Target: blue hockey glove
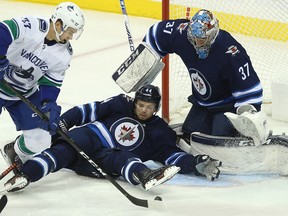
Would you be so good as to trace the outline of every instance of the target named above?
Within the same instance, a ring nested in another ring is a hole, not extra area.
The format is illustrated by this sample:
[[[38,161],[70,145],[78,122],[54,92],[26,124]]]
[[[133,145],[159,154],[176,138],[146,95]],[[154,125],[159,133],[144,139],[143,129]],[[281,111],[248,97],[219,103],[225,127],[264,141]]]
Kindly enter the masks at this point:
[[[199,155],[195,156],[195,166],[194,173],[199,176],[203,176],[212,181],[219,176],[220,172],[219,168],[222,164],[222,162],[214,159],[207,155]]]
[[[49,117],[49,121],[43,120],[41,119],[38,124],[39,128],[41,128],[47,131],[49,131],[52,136],[57,133],[58,126],[60,119],[61,107],[54,102],[46,102],[39,110]]]
[[[4,77],[5,73],[8,68],[9,64],[9,62],[7,58],[3,59],[0,59],[0,82]]]

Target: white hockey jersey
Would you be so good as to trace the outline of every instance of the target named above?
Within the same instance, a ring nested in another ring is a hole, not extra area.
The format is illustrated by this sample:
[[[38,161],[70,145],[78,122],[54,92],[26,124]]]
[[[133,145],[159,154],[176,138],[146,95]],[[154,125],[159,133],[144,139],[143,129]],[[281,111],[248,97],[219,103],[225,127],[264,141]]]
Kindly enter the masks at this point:
[[[50,46],[44,43],[46,35],[48,34],[50,24],[49,19],[36,16],[26,16],[28,17],[15,18],[10,20],[6,20],[0,23],[2,25],[4,24],[8,29],[12,38],[12,42],[9,47],[6,55],[9,62],[9,69],[5,75],[5,80],[26,97],[28,97],[35,92],[38,86],[42,84],[58,87],[57,88],[61,87],[65,75],[65,71],[69,68],[73,52],[69,42],[64,44],[60,43],[56,43]],[[7,100],[18,100],[19,98],[13,95],[2,86],[0,86],[0,97]]]

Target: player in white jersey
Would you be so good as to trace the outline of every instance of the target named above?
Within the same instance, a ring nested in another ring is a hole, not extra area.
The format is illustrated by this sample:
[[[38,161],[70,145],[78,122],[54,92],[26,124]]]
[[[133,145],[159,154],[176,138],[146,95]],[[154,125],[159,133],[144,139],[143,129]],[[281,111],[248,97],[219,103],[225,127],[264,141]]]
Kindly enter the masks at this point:
[[[73,52],[69,40],[78,38],[82,33],[85,21],[82,11],[76,4],[69,2],[63,2],[58,5],[50,18],[46,18],[37,16],[25,16],[11,19],[0,22],[0,114],[3,107],[8,111],[16,126],[17,131],[23,131],[22,135],[17,138],[15,142],[5,146],[2,152],[6,156],[7,162],[11,164],[16,160],[20,160],[24,162],[29,159],[32,155],[50,147],[51,137],[57,130],[61,108],[56,102],[65,75],[65,71],[69,68]],[[7,83],[27,98],[38,108],[49,116],[49,122],[42,120],[24,103],[7,88]]]

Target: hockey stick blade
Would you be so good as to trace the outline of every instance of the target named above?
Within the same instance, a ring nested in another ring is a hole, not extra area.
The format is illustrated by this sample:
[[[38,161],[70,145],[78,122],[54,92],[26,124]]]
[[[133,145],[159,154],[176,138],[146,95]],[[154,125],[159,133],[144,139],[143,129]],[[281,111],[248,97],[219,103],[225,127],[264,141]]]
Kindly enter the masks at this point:
[[[158,209],[162,209],[163,204],[162,199],[162,198],[158,196],[153,199],[155,200],[145,200],[137,198],[129,194],[124,194],[132,203],[138,206],[149,208]]]
[[[126,197],[135,205],[148,208],[149,206],[148,204],[148,200],[145,200],[137,198],[131,195],[119,184],[116,181],[113,177],[108,174],[91,159],[89,157],[77,144],[73,139],[72,139],[65,133],[60,129],[58,127],[57,132],[57,133],[75,149],[81,156],[85,159],[104,177],[108,180]],[[43,120],[49,121],[49,118],[42,112],[33,104],[26,98],[20,93],[11,86],[10,85],[10,84],[6,82],[8,81],[2,80],[2,84],[8,89],[12,92],[18,97]]]
[[[8,201],[7,196],[5,195],[3,195],[0,200],[0,214],[5,207]]]

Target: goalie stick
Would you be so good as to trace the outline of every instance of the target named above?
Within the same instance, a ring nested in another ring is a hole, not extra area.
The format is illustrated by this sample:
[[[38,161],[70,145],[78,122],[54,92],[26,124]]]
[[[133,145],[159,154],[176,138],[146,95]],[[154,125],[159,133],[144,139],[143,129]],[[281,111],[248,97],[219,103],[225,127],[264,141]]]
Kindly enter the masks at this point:
[[[122,187],[117,183],[115,179],[108,174],[100,167],[77,145],[73,139],[72,139],[67,135],[62,130],[58,128],[57,133],[75,149],[81,156],[85,159],[104,177],[108,180],[126,197],[135,205],[148,208],[149,207],[157,207],[157,203],[155,206],[154,203],[161,201],[162,201],[162,198],[157,196],[154,200],[151,201],[137,198],[131,195]],[[49,118],[43,113],[33,104],[10,85],[6,80],[1,80],[2,84],[13,93],[18,97],[43,120],[49,121]]]
[[[165,64],[161,60],[161,58],[157,52],[153,50],[150,46],[144,42],[140,43],[135,49],[130,29],[127,12],[124,0],[120,0],[120,4],[121,8],[125,21],[126,33],[127,31],[129,45],[132,52],[128,58],[124,61],[112,76],[113,79],[119,87],[127,93],[129,93],[133,91],[137,91],[141,86],[152,83],[161,70],[164,68]]]
[[[125,27],[128,38],[128,42],[130,47],[130,50],[133,52],[135,50],[134,45],[133,38],[132,40],[132,35],[130,29],[129,21],[127,12],[124,0],[120,0],[120,4],[122,13],[125,20]]]
[[[7,196],[5,195],[3,195],[0,200],[0,214],[5,207],[8,201]]]

